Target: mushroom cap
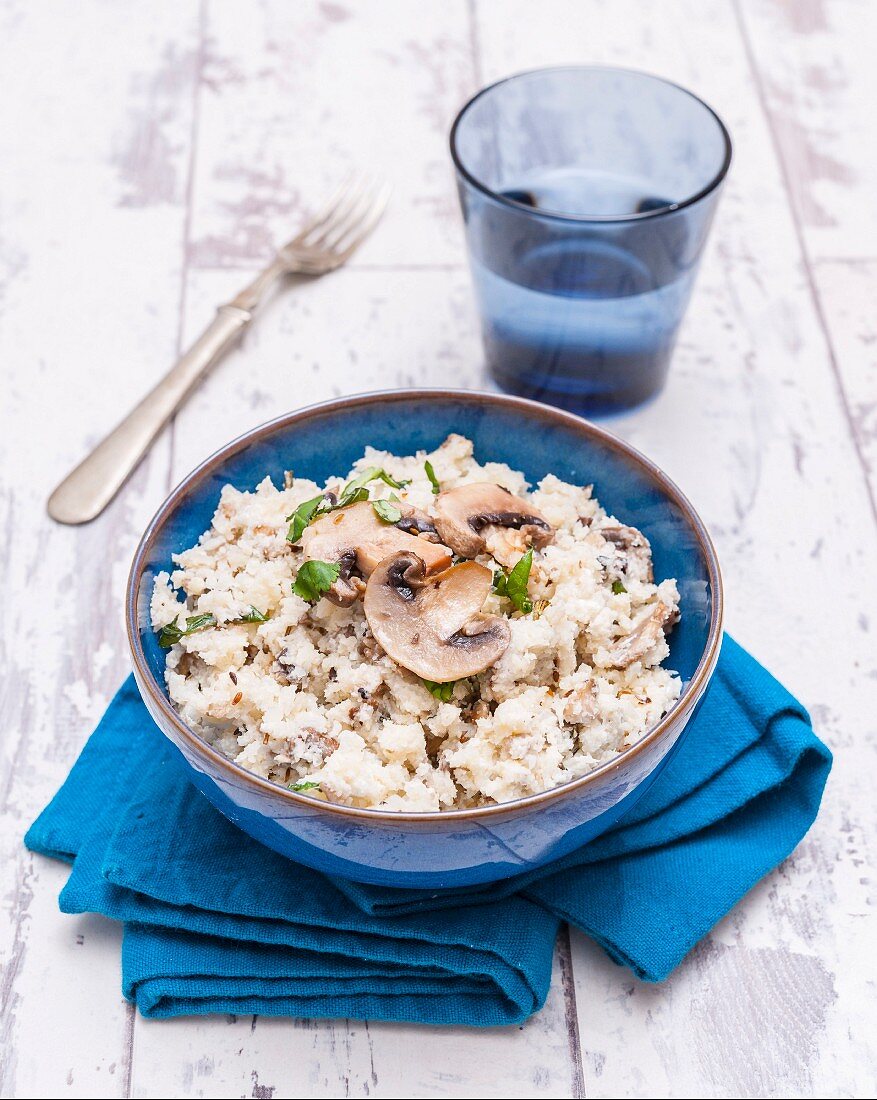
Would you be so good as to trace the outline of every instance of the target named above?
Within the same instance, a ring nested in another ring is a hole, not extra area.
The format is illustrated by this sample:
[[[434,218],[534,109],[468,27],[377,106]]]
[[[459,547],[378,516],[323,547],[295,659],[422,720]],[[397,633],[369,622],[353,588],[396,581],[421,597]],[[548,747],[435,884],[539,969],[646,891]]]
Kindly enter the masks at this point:
[[[328,599],[343,606],[349,606],[362,593],[363,583],[351,575],[353,568],[368,577],[382,559],[397,551],[414,551],[424,561],[427,572],[434,572],[449,566],[452,554],[445,546],[414,535],[380,519],[369,501],[363,501],[321,516],[305,530],[300,539],[305,559],[341,563],[341,573],[327,594]]]
[[[429,575],[424,561],[417,553],[402,551],[385,558],[369,576],[364,598],[364,611],[373,635],[393,661],[425,679],[439,683],[447,683],[473,675],[489,667],[505,652],[511,637],[511,630],[505,618],[480,613],[491,587],[493,574],[486,567],[471,561],[461,563],[436,575]]]
[[[490,533],[490,528],[511,529],[517,532],[514,550],[531,545],[539,547],[551,541],[554,533],[552,527],[536,508],[500,486],[492,483],[471,483],[441,492],[436,501],[436,527],[442,540],[461,557],[474,557],[489,545],[484,532]],[[508,538],[497,540],[497,546],[504,546]]]

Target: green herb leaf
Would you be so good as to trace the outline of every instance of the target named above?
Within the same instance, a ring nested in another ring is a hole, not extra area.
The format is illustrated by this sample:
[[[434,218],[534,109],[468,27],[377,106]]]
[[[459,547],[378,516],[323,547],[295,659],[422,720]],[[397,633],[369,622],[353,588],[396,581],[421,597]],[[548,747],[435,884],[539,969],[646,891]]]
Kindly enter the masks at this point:
[[[346,486],[339,498],[337,504],[330,506],[327,510],[332,511],[343,508],[361,501],[367,501],[369,498],[369,490],[363,486],[352,489]]]
[[[293,544],[297,543],[305,529],[317,515],[326,498],[321,494],[316,497],[302,503],[287,519],[291,521],[286,540]]]
[[[175,621],[160,629],[158,636],[158,643],[161,648],[169,648],[181,639],[185,635],[186,631],[177,626]]]
[[[217,625],[213,614],[202,614],[186,618],[186,628],[179,627],[175,620],[160,630],[158,637],[158,644],[163,648],[169,648],[176,643],[183,637]]]
[[[533,552],[530,548],[509,573],[500,570],[494,574],[493,591],[502,598],[508,598],[520,612],[527,614],[533,610],[533,604],[528,594],[528,584],[532,564]]]
[[[315,789],[320,791],[321,787],[320,782],[302,781],[289,785],[288,789],[295,792],[302,792]]]
[[[308,602],[315,603],[326,593],[340,574],[340,563],[330,563],[317,560],[303,562],[299,570],[292,587],[293,592]]]
[[[263,613],[251,605],[248,612],[237,620],[233,620],[234,623],[262,623],[268,621],[269,617],[267,613]]]
[[[614,580],[611,587],[613,594],[619,594],[626,593],[627,590],[623,583],[619,580]]]
[[[442,702],[449,702],[452,698],[455,685],[457,681],[442,683],[434,682],[426,679],[422,679],[422,683],[435,698]]]
[[[427,460],[424,464],[424,468],[427,476],[431,484],[433,494],[438,495],[441,491],[441,487],[431,462]]]
[[[410,483],[406,480],[400,481],[395,479],[381,467],[368,467],[345,485],[343,495],[353,490],[359,489],[376,480],[380,480],[394,489],[399,489]]]
[[[394,524],[400,521],[402,517],[401,510],[388,501],[384,500],[376,500],[372,502],[374,511],[383,522],[390,524]]]

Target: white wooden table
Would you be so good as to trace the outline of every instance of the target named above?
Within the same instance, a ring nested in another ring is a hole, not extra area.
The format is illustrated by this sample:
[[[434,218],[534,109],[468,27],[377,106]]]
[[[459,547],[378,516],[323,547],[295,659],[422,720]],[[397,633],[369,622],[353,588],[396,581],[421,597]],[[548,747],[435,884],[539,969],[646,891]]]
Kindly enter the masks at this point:
[[[3,980],[0,989],[0,1094],[10,1097],[567,1097],[860,1097],[874,1094],[874,945],[867,845],[874,832],[875,599],[877,456],[877,166],[875,136],[877,5],[873,0],[470,0],[261,0],[3,1],[0,5],[0,360],[2,372],[2,818]],[[577,933],[561,939],[549,1002],[525,1027],[484,1032],[254,1017],[143,1021],[120,997],[118,928],[103,919],[62,917],[55,901],[66,870],[22,849],[22,831],[58,785],[128,667],[121,614],[126,569],[141,530],[170,487],[214,447],[268,417],[334,395],[401,385],[485,386],[446,141],[453,113],[478,86],[517,69],[567,62],[620,63],[659,72],[700,92],[728,121],[736,158],[666,392],[652,407],[614,422],[617,431],[656,459],[691,495],[716,537],[727,577],[729,628],[805,701],[837,758],[820,819],[799,849],[722,923],[663,986],[642,985]],[[390,174],[396,194],[385,223],[347,270],[278,297],[240,348],[212,374],[104,517],[84,529],[59,528],[46,518],[43,501],[56,481],[161,374],[181,348],[350,164]]]

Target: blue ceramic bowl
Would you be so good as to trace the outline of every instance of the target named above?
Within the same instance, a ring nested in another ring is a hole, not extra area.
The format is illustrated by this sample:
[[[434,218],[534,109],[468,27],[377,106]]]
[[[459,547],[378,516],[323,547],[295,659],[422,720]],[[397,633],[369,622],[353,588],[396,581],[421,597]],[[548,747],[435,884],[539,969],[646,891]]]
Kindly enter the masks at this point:
[[[669,759],[708,684],[719,655],[722,614],[722,585],[715,552],[704,526],[683,494],[658,468],[625,443],[578,417],[524,399],[469,392],[408,390],[346,398],[292,413],[248,432],[205,461],[175,489],[149,525],[135,555],[127,591],[127,628],[137,683],[152,717],[179,753],[190,779],[222,813],[254,838],[290,858],[330,874],[387,886],[435,888],[458,887],[510,877],[556,860],[614,825],[642,794]],[[478,459],[509,463],[534,483],[549,472],[577,484],[594,483],[596,495],[608,511],[643,530],[652,544],[656,576],[677,578],[683,617],[670,636],[669,666],[679,672],[685,688],[673,709],[635,744],[612,761],[563,786],[510,803],[471,810],[425,813],[398,813],[326,804],[257,777],[220,755],[184,724],[169,702],[164,681],[165,654],[151,629],[148,610],[154,575],[171,566],[171,554],[193,545],[209,525],[223,484],[251,490],[268,474],[279,483],[286,468],[317,481],[349,468],[367,444],[404,454],[435,447],[452,431],[472,438]]]

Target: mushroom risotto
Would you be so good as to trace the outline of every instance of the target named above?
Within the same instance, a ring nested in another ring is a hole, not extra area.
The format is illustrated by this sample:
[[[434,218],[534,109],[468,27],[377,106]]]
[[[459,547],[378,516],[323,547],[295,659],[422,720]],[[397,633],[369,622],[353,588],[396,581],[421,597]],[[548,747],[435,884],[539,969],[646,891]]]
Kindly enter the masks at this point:
[[[664,635],[678,618],[678,591],[672,578],[655,583],[648,539],[603,511],[589,487],[570,485],[549,474],[532,491],[521,473],[501,464],[476,462],[470,440],[451,434],[436,451],[403,457],[369,448],[346,478],[330,478],[324,487],[288,473],[281,487],[266,478],[252,493],[225,486],[210,528],[192,548],[174,556],[175,570],[156,577],[151,606],[152,622],[167,653],[166,679],[171,699],[184,721],[230,758],[254,773],[325,801],[402,811],[430,811],[494,804],[549,789],[587,772],[629,746],[665,714],[681,692],[680,678],[660,664],[670,652]]]

